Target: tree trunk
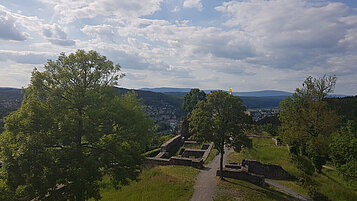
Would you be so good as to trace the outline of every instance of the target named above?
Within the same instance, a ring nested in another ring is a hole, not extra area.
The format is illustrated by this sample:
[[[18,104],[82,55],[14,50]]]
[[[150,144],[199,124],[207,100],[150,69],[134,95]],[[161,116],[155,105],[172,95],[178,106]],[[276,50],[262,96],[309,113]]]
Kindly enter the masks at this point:
[[[221,146],[221,150],[220,165],[220,179],[223,180],[223,164],[224,150],[224,144],[223,142]]]

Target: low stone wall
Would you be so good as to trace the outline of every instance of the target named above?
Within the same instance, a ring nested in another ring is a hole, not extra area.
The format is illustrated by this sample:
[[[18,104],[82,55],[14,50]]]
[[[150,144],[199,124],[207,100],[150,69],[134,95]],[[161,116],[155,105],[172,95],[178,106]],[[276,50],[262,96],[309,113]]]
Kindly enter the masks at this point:
[[[196,141],[184,141],[184,147],[188,147],[197,145],[200,144]]]
[[[172,157],[168,159],[151,157],[146,159],[145,167],[150,168],[155,166],[164,165],[175,165],[190,166],[201,169],[203,168],[203,160],[201,159],[194,159],[175,156]]]
[[[184,152],[182,153],[182,157],[186,157],[188,158],[192,156],[196,158],[202,158],[203,154],[204,156],[205,150],[197,149],[190,149],[186,148]]]
[[[214,144],[212,143],[208,144],[204,144],[202,147],[203,150],[204,146],[209,145],[205,150],[205,152],[202,157],[204,163],[206,161],[212,149]]]
[[[146,158],[145,167],[152,167],[158,165],[177,165],[190,166],[202,169],[203,167],[203,163],[206,161],[213,146],[213,143],[209,144],[204,144],[202,147],[206,149],[191,149],[185,148],[181,156],[173,156],[168,159],[170,150],[178,148],[184,144],[183,139],[181,135],[178,135],[172,138],[161,146],[161,152],[154,157],[150,157]],[[193,141],[185,141],[189,144],[197,144],[197,142]],[[188,158],[193,155],[196,158]]]
[[[251,173],[252,173],[265,176],[266,178],[273,179],[286,180],[290,180],[294,178],[280,166],[279,165],[263,164],[255,160],[243,159],[242,162],[242,166],[248,167],[247,168],[248,172]]]
[[[178,148],[178,147],[182,146],[183,142],[182,136],[180,135],[178,135],[174,137],[169,140],[163,144],[161,146],[161,152],[168,152],[172,149]]]
[[[229,163],[231,164],[226,164],[225,166],[226,168],[235,169],[242,169],[242,166],[241,165],[236,163],[237,164],[233,163]]]
[[[210,144],[203,144],[201,148],[203,150],[205,150],[209,148]]]
[[[265,180],[264,176],[258,175],[241,170],[236,169],[224,168],[223,171],[223,177],[232,178],[241,180],[249,182],[259,186],[264,187],[265,185]],[[220,176],[220,170],[217,170],[216,175],[216,176]]]
[[[159,158],[155,157],[148,157],[145,162],[144,165],[146,168],[150,168],[156,166],[163,165],[161,166],[166,165],[171,165],[170,160],[170,159]]]
[[[186,166],[190,166],[201,169],[203,168],[203,160],[201,159],[193,159],[184,157],[174,156],[170,158],[170,161],[172,165],[179,165]]]

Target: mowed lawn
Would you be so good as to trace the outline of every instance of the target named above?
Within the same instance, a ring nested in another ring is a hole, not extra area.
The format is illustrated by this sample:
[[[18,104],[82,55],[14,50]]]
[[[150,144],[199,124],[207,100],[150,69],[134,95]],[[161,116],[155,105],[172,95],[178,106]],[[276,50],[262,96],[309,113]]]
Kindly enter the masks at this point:
[[[274,164],[279,164],[292,175],[299,178],[299,172],[295,165],[291,162],[288,149],[286,146],[276,146],[272,140],[270,139],[253,138],[253,148],[249,150],[245,149],[240,153],[235,152],[228,156],[228,162],[236,162],[240,163],[244,158],[257,160],[263,163]],[[331,170],[323,169],[322,174],[314,173],[313,180],[315,181],[320,192],[329,197],[330,200],[343,201],[357,201],[357,183],[345,182],[340,174],[335,170]],[[244,189],[246,196],[254,193],[255,191],[258,196],[260,192],[261,199],[250,198],[244,199],[242,200],[280,200],[284,198],[279,196],[273,199],[268,196],[271,192],[265,192],[262,190],[257,191],[257,187],[252,188],[248,188],[246,182],[243,182],[244,186],[237,181],[235,186],[237,191],[243,191]],[[308,191],[299,185],[298,181],[276,181],[288,187],[293,189],[297,192],[306,195]],[[227,186],[229,185],[221,182],[220,185]]]
[[[101,201],[188,201],[192,196],[193,192],[193,188],[197,174],[199,173],[199,170],[191,167],[177,166],[158,166],[151,169],[144,170],[140,176],[138,182],[133,182],[127,186],[123,186],[121,190],[117,190],[112,187],[111,186],[107,177],[102,183],[104,187],[101,192],[102,197]]]

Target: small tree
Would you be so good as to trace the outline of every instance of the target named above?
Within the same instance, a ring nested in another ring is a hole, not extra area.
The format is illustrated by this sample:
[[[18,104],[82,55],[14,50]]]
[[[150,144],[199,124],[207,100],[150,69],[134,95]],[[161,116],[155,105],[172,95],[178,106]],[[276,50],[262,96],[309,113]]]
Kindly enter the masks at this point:
[[[113,87],[121,76],[119,65],[115,65],[104,57],[93,51],[86,52],[81,50],[69,55],[61,54],[56,61],[49,60],[43,72],[34,70],[29,87],[25,91],[24,99],[20,108],[5,119],[5,131],[0,137],[0,161],[4,162],[1,170],[0,189],[5,189],[12,194],[11,198],[15,200],[30,200],[34,198],[42,199],[47,196],[52,200],[66,200],[83,201],[91,198],[100,199],[100,182],[104,175],[110,176],[112,182],[117,188],[119,184],[127,184],[129,179],[135,179],[140,171],[142,159],[141,155],[150,138],[152,123],[144,114],[142,105],[136,98],[136,94],[130,94],[119,97]],[[1,187],[5,182],[6,188]]]
[[[290,146],[291,153],[297,156],[308,156],[312,161],[317,171],[320,172],[323,164],[324,164],[328,158],[328,145],[330,141],[330,136],[337,128],[339,119],[336,113],[328,108],[328,106],[324,99],[328,93],[332,92],[336,82],[336,77],[334,76],[328,77],[324,76],[321,78],[315,78],[309,77],[305,80],[301,89],[297,89],[293,96],[287,98],[280,103],[281,110],[279,116],[281,123],[279,130],[284,142]]]
[[[221,156],[220,161],[220,170],[221,174],[219,178],[223,179],[222,172],[223,168],[224,145],[233,146],[235,151],[240,152],[243,146],[250,147],[252,146],[252,142],[246,135],[244,132],[244,127],[248,122],[249,116],[245,114],[245,109],[240,98],[236,96],[234,96],[222,91],[212,91],[212,93],[207,95],[207,102],[198,102],[197,108],[193,110],[190,119],[190,131],[194,134],[194,138],[200,141],[213,141]]]

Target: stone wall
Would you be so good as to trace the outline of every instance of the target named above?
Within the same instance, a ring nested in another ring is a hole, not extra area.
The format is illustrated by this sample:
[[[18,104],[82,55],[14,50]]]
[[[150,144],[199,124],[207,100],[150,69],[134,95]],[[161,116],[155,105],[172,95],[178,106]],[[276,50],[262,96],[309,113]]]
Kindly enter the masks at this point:
[[[147,158],[144,166],[148,168],[154,167],[155,166],[174,165],[190,166],[201,169],[203,168],[203,160],[201,159],[194,159],[181,157],[177,156],[174,156],[168,159],[160,158],[153,157]]]
[[[161,152],[168,152],[173,149],[175,149],[181,146],[182,146],[183,142],[184,142],[181,135],[178,135],[174,137],[169,140],[163,144],[161,146]]]
[[[166,165],[171,165],[170,160],[170,159],[159,158],[155,157],[148,157],[145,162],[144,165],[146,168],[150,168],[155,166]]]
[[[184,143],[184,147],[188,147],[198,145],[200,144],[196,141],[185,141]]]
[[[214,144],[212,143],[209,144],[204,144],[202,147],[203,150],[206,146],[207,145],[209,146],[205,149],[205,152],[202,157],[204,163],[206,161],[212,149]]]
[[[197,149],[190,149],[186,148],[184,152],[182,153],[182,157],[186,157],[188,158],[192,156],[196,158],[202,158],[203,154],[204,156],[205,150]]]
[[[165,143],[161,147],[161,152],[154,157],[150,157],[146,158],[145,167],[152,167],[158,165],[176,165],[191,166],[197,168],[203,168],[203,163],[206,161],[213,146],[213,143],[209,144],[205,144],[201,147],[205,149],[185,149],[181,156],[173,156],[168,159],[170,150],[176,149],[183,145],[184,143],[181,135],[177,135]],[[190,141],[185,144],[198,144],[194,141]],[[188,158],[193,155],[196,158]]]
[[[202,158],[198,159],[193,159],[184,157],[174,156],[170,158],[171,165],[175,165],[190,166],[201,169],[203,168],[203,162]]]
[[[243,170],[236,169],[224,168],[223,171],[223,177],[232,178],[241,180],[249,182],[259,186],[264,187],[265,185],[265,180],[264,176],[260,175],[253,174]],[[220,170],[217,170],[216,175],[216,176],[220,176]]]
[[[242,169],[242,166],[239,164],[229,163],[231,164],[226,164],[225,166],[226,168],[235,169]]]
[[[280,166],[279,165],[263,164],[255,160],[243,159],[242,162],[242,166],[248,167],[247,168],[248,172],[251,173],[252,173],[265,176],[267,178],[271,179],[290,180],[294,178]]]

